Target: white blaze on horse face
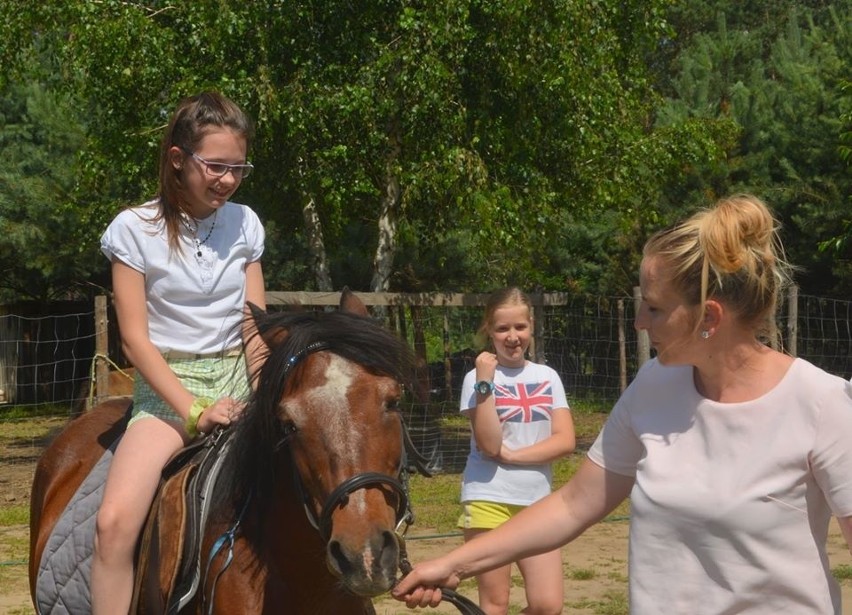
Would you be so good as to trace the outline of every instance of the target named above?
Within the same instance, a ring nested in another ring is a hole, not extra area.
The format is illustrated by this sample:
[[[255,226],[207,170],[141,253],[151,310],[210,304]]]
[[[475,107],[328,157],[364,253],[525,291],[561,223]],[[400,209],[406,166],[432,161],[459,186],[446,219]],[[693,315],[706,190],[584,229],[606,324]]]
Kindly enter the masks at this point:
[[[348,400],[349,390],[355,378],[357,368],[350,362],[332,353],[326,373],[326,384],[315,389],[312,397],[323,410],[323,422],[330,448],[343,459],[356,459],[363,446],[363,434],[359,424],[351,420],[351,413]],[[351,493],[348,501],[362,513],[367,509],[363,490]]]
[[[311,390],[306,397],[304,407],[290,408],[292,418],[297,425],[302,428],[309,423],[314,423],[323,430],[328,449],[342,459],[356,459],[363,446],[363,435],[358,424],[351,421],[348,398],[349,391],[357,374],[356,367],[346,360],[330,353],[328,366],[325,373],[325,383]],[[350,503],[360,507],[364,506],[362,491],[350,495]]]

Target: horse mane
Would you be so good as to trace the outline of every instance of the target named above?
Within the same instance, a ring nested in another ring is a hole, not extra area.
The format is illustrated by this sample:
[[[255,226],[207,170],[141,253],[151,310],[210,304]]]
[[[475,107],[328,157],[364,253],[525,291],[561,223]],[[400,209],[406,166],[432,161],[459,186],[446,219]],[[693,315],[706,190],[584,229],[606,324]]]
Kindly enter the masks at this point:
[[[232,516],[239,513],[247,499],[252,498],[250,527],[259,528],[283,481],[289,485],[292,477],[291,460],[287,450],[285,426],[277,414],[279,402],[287,389],[298,386],[305,361],[290,362],[292,358],[312,344],[323,343],[323,349],[360,365],[370,372],[395,379],[405,385],[411,385],[414,364],[410,349],[402,339],[370,318],[338,311],[326,312],[271,313],[256,317],[257,330],[262,333],[279,328],[289,332],[283,342],[269,349],[269,353],[257,377],[256,388],[239,420],[234,424],[229,462],[224,464],[219,478],[220,492],[226,496],[218,498],[218,510],[213,514]],[[256,535],[253,542],[257,545],[262,543]]]

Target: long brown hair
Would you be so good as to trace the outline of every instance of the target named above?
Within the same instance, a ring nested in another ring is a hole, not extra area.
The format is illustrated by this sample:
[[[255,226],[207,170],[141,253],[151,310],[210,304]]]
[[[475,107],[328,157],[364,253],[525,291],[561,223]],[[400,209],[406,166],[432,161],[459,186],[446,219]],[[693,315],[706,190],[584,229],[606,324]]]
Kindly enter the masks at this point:
[[[175,168],[171,161],[170,150],[174,145],[186,151],[194,151],[204,137],[213,129],[227,128],[244,137],[248,146],[254,134],[253,124],[246,114],[233,101],[218,92],[204,92],[184,99],[178,105],[168,125],[161,143],[159,161],[159,198],[160,209],[156,219],[164,221],[170,249],[176,252],[179,248],[180,222],[181,213],[188,213],[183,196],[182,171]]]

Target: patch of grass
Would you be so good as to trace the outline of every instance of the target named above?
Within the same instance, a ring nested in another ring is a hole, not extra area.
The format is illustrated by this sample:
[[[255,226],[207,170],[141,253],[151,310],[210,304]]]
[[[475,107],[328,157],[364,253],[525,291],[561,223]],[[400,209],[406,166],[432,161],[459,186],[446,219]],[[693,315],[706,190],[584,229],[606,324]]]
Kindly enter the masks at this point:
[[[577,470],[584,458],[584,454],[576,453],[564,458],[558,460],[553,463],[553,484],[554,490],[560,487],[569,480]]]
[[[456,474],[439,474],[429,478],[418,475],[412,476],[409,483],[410,494],[412,505],[415,515],[415,523],[411,532],[421,533],[427,528],[437,533],[458,532],[457,523],[462,508],[459,501],[460,489],[460,476]]]
[[[26,505],[19,505],[5,506],[0,509],[0,527],[6,527],[16,525],[28,525],[29,523],[30,509],[28,504]]]
[[[629,611],[627,596],[623,593],[619,592],[607,592],[605,595],[605,600],[596,603],[593,609],[596,615],[628,615]]]
[[[3,416],[0,420],[0,441],[10,442],[14,440],[32,440],[44,438],[49,435],[52,431],[65,425],[67,421],[67,417],[37,417],[34,419],[22,418],[24,419],[14,419]]]
[[[569,396],[569,403],[574,413],[594,414],[599,413],[608,414],[614,404],[614,401],[601,399],[584,399],[570,398]]]
[[[832,568],[831,572],[835,579],[839,581],[844,580],[848,580],[852,579],[852,565],[843,564]]]
[[[594,579],[598,574],[592,569],[582,568],[584,569],[570,569],[567,573],[568,578],[575,580],[590,580]]]
[[[45,417],[68,416],[70,412],[70,406],[61,404],[43,404],[34,406],[6,406],[0,405],[0,420],[30,419],[40,417]]]
[[[607,592],[603,600],[584,600],[575,602],[568,605],[571,609],[591,609],[597,615],[628,615],[629,611],[627,598],[626,595],[620,592]]]
[[[440,418],[440,424],[442,427],[457,428],[469,428],[470,423],[467,417],[459,412],[452,414],[442,414]]]
[[[10,528],[0,532],[0,561],[6,562],[10,561],[15,562],[25,561],[28,557],[29,549],[29,533],[19,528]]]
[[[575,431],[578,444],[588,446],[594,441],[600,431],[608,416],[610,406],[603,407],[586,404],[579,405],[575,402],[569,401],[571,408]]]

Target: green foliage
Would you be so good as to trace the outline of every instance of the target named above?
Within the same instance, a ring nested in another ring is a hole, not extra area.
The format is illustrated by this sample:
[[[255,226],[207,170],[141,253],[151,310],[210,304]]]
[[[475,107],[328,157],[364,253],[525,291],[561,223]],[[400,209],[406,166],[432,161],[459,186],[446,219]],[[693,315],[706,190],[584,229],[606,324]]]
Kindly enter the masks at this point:
[[[748,3],[750,11],[726,2],[705,3],[691,2],[679,8],[681,20],[673,18],[686,37],[673,61],[674,68],[665,84],[672,94],[659,113],[659,123],[681,123],[691,117],[713,122],[730,122],[737,128],[728,144],[725,158],[712,165],[699,163],[690,167],[687,176],[667,189],[663,208],[676,214],[731,192],[747,191],[762,195],[773,207],[782,222],[782,232],[789,258],[804,269],[799,282],[806,293],[848,295],[850,248],[836,241],[848,227],[851,187],[847,164],[842,159],[843,114],[849,110],[849,98],[838,85],[849,80],[852,63],[852,5],[848,0],[832,3],[798,3],[766,0]],[[820,251],[813,248],[834,242],[835,251]]]
[[[376,273],[376,246],[384,239],[393,255],[391,290],[485,291],[513,282],[526,288],[629,295],[642,242],[652,230],[723,193],[748,189],[764,195],[780,212],[792,258],[807,267],[809,291],[841,292],[849,283],[849,94],[838,85],[850,81],[849,0],[831,3],[764,0],[669,3],[665,0],[536,3],[525,0],[450,0],[436,3],[384,0],[367,5],[303,2],[223,3],[215,0],[141,4],[112,0],[35,3],[1,0],[0,59],[6,69],[0,84],[4,96],[22,99],[21,83],[38,83],[62,108],[44,126],[57,134],[74,132],[76,145],[48,151],[45,141],[32,143],[55,168],[50,183],[26,179],[28,198],[61,203],[48,217],[78,252],[58,252],[32,210],[8,232],[10,248],[0,248],[0,261],[25,242],[30,258],[14,266],[16,294],[27,288],[48,297],[75,283],[103,281],[105,267],[96,238],[119,207],[149,198],[156,188],[155,162],[161,131],[178,99],[208,87],[221,90],[242,105],[257,121],[257,137],[249,153],[258,170],[235,198],[257,208],[268,229],[268,246],[264,264],[270,289],[313,289],[316,285],[310,244],[322,237],[335,286],[368,287]],[[302,207],[315,204],[320,225],[306,224]],[[377,223],[384,214],[395,230],[381,235]],[[29,176],[18,166],[7,177]],[[400,200],[387,199],[398,184]]]
[[[73,97],[49,91],[40,82],[12,86],[0,100],[0,157],[4,161],[0,174],[0,301],[24,298],[46,301],[67,294],[73,284],[89,277],[95,267],[86,220],[80,217],[75,191],[79,171],[78,154],[84,142],[84,128],[76,112],[77,104]]]
[[[820,243],[820,250],[830,253],[837,257],[839,261],[836,266],[841,280],[847,280],[852,272],[852,263],[848,257],[844,258],[852,247],[852,204],[852,194],[846,194],[846,201],[848,205],[843,215],[842,226],[836,235],[828,238]],[[842,111],[840,118],[841,125],[838,150],[839,156],[848,167],[852,166],[852,80],[843,80],[840,85],[841,99],[840,103]]]

